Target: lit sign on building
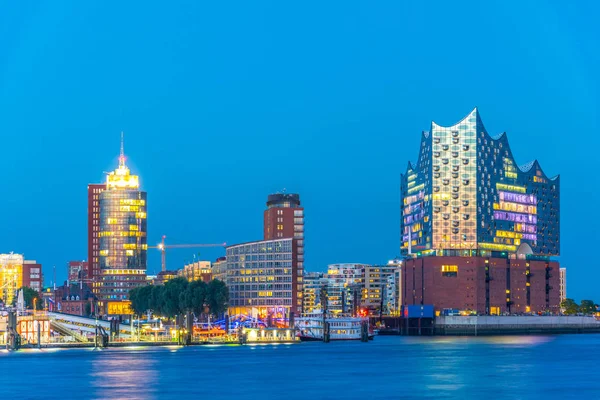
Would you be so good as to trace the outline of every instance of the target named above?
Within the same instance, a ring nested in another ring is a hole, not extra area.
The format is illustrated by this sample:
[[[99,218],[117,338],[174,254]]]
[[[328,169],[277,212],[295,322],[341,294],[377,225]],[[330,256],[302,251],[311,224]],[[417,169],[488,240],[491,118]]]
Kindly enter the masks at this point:
[[[134,314],[133,310],[131,308],[131,302],[129,301],[120,301],[118,302],[108,302],[107,305],[108,314],[111,315],[130,315]]]

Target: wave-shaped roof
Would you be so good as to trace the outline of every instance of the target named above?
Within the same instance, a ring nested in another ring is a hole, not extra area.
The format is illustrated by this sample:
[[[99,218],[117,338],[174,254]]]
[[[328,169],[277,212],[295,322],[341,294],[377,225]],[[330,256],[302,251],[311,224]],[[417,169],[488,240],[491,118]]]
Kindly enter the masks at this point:
[[[467,123],[471,123],[475,122],[477,132],[484,132],[489,140],[498,141],[502,141],[507,146],[509,154],[514,163],[517,164],[512,153],[506,132],[502,132],[496,135],[492,135],[488,133],[482,121],[477,106],[473,110],[458,122],[453,125],[447,126],[440,125],[433,121],[431,124],[432,130],[436,127],[450,129],[459,126],[467,121]],[[544,176],[548,178],[537,160],[534,160],[518,167],[521,172],[526,173],[535,173],[539,170]],[[416,170],[418,163],[408,162],[408,170]],[[430,132],[423,131],[422,134],[422,141],[429,138]],[[560,176],[558,175],[548,179],[553,180],[557,179]],[[419,156],[421,158],[421,152]]]

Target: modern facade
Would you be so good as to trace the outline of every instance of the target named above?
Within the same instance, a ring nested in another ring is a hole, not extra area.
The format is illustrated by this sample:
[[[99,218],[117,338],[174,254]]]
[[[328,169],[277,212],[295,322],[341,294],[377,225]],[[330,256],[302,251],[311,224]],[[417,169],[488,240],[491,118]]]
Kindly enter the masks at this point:
[[[445,127],[432,122],[431,130],[422,134],[418,160],[416,164],[409,163],[406,173],[402,175],[401,190],[403,204],[401,225],[403,253],[469,255],[476,251],[479,256],[491,255],[492,250],[515,255],[519,249],[521,253],[545,256],[558,256],[560,251],[559,214],[560,181],[558,176],[550,177],[545,174],[536,160],[518,167],[511,150],[505,133],[493,137],[488,134],[481,120],[478,110],[474,109],[468,116],[453,126]]]
[[[128,300],[128,294],[131,289],[145,284],[146,280],[147,254],[147,229],[146,216],[147,196],[146,192],[140,190],[139,177],[131,174],[125,163],[125,157],[122,145],[118,168],[107,176],[106,188],[99,194],[99,256],[100,276],[95,279],[94,290],[102,306],[109,301],[121,301]]]
[[[251,242],[226,247],[227,276],[225,281],[229,290],[229,315],[235,315],[239,314],[257,316],[261,318],[267,318],[288,319],[292,313],[297,316],[301,311],[297,290],[297,265],[298,259],[297,240],[290,238]]]
[[[303,305],[302,314],[310,314],[321,308],[321,291],[327,284],[327,280],[322,272],[306,272],[303,277]]]
[[[100,230],[100,195],[106,188],[106,184],[89,184],[87,189],[88,193],[88,252],[87,267],[84,271],[84,279],[89,282],[92,282],[101,276],[100,263],[100,240],[99,236]]]
[[[186,278],[188,281],[201,280],[207,283],[212,279],[211,261],[196,261],[186,265],[181,269],[177,271],[177,275]]]
[[[566,268],[562,267],[560,269],[560,302],[561,302],[567,298],[567,273]]]
[[[560,178],[546,175],[536,160],[518,167],[511,150],[505,133],[493,137],[488,134],[481,120],[478,110],[474,109],[469,115],[453,126],[445,127],[432,122],[431,131],[422,133],[418,162],[409,164],[401,179],[402,211],[401,226],[401,251],[407,258],[402,268],[401,285],[403,304],[433,304],[438,311],[448,308],[474,311],[483,314],[544,312],[558,312],[559,296],[559,264],[550,258],[560,254],[559,208],[560,204]]]

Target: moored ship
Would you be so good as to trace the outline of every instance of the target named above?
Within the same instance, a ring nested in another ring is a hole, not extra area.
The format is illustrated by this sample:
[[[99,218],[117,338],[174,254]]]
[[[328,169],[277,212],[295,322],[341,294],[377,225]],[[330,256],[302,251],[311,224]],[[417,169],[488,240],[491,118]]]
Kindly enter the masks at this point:
[[[368,339],[372,340],[375,334],[369,327],[368,318],[354,317],[335,317],[328,315],[324,318],[322,312],[315,312],[296,319],[295,326],[298,332],[298,336],[301,341],[323,341],[325,330],[325,324],[329,325],[329,340],[361,340],[363,329],[367,330]]]

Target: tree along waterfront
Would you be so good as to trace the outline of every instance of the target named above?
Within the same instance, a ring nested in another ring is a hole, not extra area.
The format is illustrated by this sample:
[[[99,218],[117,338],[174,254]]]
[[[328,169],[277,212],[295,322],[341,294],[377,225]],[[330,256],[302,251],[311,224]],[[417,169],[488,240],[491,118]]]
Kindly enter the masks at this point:
[[[185,278],[179,277],[168,281],[163,285],[152,285],[136,288],[130,291],[131,307],[138,315],[142,315],[150,310],[156,315],[168,318],[172,318],[178,315],[182,315],[188,312],[193,312],[196,316],[207,315],[220,315],[226,310],[229,297],[228,289],[223,281],[214,279],[208,283],[198,280],[189,282]]]

